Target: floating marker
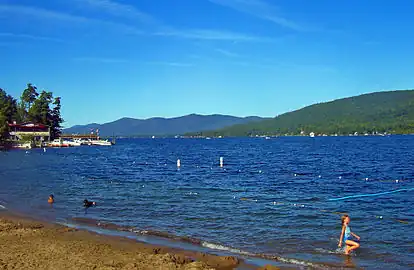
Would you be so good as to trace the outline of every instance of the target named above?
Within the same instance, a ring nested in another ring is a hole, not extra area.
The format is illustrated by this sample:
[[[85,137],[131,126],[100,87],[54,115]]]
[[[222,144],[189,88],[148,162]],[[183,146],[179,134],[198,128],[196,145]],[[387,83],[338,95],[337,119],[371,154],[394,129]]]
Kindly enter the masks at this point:
[[[223,167],[223,157],[220,157],[220,167]]]
[[[339,179],[342,179],[342,176],[339,176]]]
[[[46,152],[46,148],[43,148],[43,151]]]
[[[180,168],[181,166],[181,164],[180,159],[177,159],[177,167]]]

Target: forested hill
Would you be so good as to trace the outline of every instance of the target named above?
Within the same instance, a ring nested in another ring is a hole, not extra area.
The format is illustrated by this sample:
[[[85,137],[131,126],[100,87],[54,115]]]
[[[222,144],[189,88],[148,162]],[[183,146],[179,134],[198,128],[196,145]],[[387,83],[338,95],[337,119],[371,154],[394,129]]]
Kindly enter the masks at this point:
[[[188,132],[196,132],[208,130],[218,129],[233,125],[257,121],[265,119],[256,116],[244,117],[238,117],[226,115],[202,115],[193,114],[184,116],[172,118],[155,118],[145,119],[123,118],[110,123],[100,124],[77,125],[62,131],[70,134],[74,133],[87,134],[93,130],[99,129],[99,134],[102,136],[110,136],[114,135],[119,136],[132,136],[136,135],[140,136],[149,135],[181,135]]]
[[[199,133],[196,135],[213,136],[239,136],[262,135],[300,135],[302,130],[306,135],[312,132],[319,134],[341,134],[345,135],[357,132],[359,133],[388,132],[396,134],[401,134],[414,133],[414,90],[400,90],[398,91],[378,92],[351,97],[323,103],[316,104],[294,111],[286,113],[272,119],[251,123],[236,125],[226,128],[213,131]]]

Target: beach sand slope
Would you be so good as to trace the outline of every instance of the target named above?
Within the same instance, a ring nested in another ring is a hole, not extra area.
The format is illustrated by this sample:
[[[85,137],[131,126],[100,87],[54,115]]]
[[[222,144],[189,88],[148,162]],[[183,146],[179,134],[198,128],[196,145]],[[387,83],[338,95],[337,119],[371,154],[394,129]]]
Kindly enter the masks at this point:
[[[165,270],[174,269],[192,270],[205,269],[233,269],[239,262],[237,258],[211,255],[197,252],[173,250],[165,247],[160,247],[134,241],[135,240],[119,237],[107,236],[58,225],[2,215],[0,219],[0,269],[122,269],[161,269]]]

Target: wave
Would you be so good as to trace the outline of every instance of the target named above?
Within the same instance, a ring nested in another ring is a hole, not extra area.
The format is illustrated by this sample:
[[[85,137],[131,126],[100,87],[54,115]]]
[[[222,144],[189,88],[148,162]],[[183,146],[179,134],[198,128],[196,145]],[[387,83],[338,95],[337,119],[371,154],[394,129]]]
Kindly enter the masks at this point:
[[[206,242],[202,241],[204,242],[201,242],[201,246],[211,249],[223,251],[227,251],[232,253],[244,255],[254,256],[257,255],[246,251],[244,251],[234,248],[228,247],[223,245]]]
[[[137,234],[158,237],[174,241],[184,242],[214,250],[231,253],[237,255],[248,256],[254,258],[258,258],[290,264],[298,265],[318,269],[326,269],[334,266],[322,263],[315,263],[303,260],[292,258],[287,258],[279,256],[267,254],[254,253],[221,244],[213,243],[205,241],[192,237],[175,235],[170,233],[152,230],[142,230],[129,226],[122,226],[93,219],[79,217],[75,217],[71,219],[79,224],[83,224],[88,226],[111,230],[131,232]],[[322,250],[317,250],[321,253],[337,253],[337,251]],[[67,226],[72,226],[75,224],[69,224],[65,222],[60,224]]]
[[[5,206],[0,204],[0,209],[7,209]]]

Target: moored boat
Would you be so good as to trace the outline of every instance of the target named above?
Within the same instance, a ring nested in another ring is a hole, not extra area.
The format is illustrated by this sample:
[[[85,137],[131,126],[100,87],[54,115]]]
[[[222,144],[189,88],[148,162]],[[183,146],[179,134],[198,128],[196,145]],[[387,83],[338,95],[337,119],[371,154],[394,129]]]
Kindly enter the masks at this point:
[[[64,144],[68,144],[70,146],[80,146],[82,145],[80,141],[75,140],[71,141],[73,140],[63,140],[62,143]]]
[[[70,144],[69,144],[61,139],[55,139],[47,145],[50,147],[70,147]]]
[[[24,143],[16,143],[12,145],[12,148],[21,149],[29,149],[33,148],[33,143],[31,142],[26,142]]]
[[[91,145],[106,146],[111,146],[112,144],[113,143],[108,140],[90,140]]]

